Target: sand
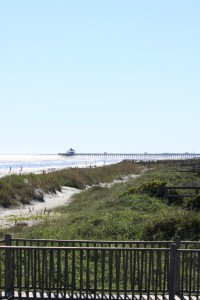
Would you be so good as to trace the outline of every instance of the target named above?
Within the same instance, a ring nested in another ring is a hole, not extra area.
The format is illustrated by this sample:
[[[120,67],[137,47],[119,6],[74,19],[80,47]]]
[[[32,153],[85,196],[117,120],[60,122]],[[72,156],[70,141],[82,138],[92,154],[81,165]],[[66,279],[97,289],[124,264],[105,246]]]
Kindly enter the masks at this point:
[[[56,191],[56,194],[45,194],[44,197],[44,202],[32,201],[30,205],[26,205],[20,206],[16,208],[10,208],[6,209],[0,208],[0,227],[7,228],[17,225],[23,224],[26,225],[31,225],[39,220],[41,220],[41,215],[48,215],[50,210],[56,207],[67,204],[70,200],[72,196],[76,193],[80,192],[80,190],[74,188],[68,187],[62,187],[62,188],[61,192]]]
[[[44,194],[44,202],[33,201],[28,205],[21,205],[15,208],[11,208],[5,209],[0,206],[0,227],[9,228],[13,226],[22,224],[27,225],[31,225],[41,218],[41,215],[49,214],[49,210],[62,205],[67,204],[70,200],[71,196],[79,192],[79,190],[71,187],[62,187],[61,192],[57,191],[56,194],[52,193],[53,194]],[[14,174],[18,175],[21,174],[28,174],[32,173],[39,174],[43,172],[43,169],[39,168],[37,170],[29,169],[24,169],[21,171],[13,170],[9,173],[8,171],[4,172],[1,170],[0,174],[0,178],[6,176]],[[49,168],[45,170],[46,173],[54,171],[60,168],[52,169]]]
[[[33,201],[28,205],[22,205],[16,208],[11,208],[5,209],[1,207],[0,210],[0,227],[7,228],[18,225],[32,225],[36,223],[41,220],[41,216],[49,215],[49,210],[53,209],[53,208],[67,204],[70,200],[72,196],[76,193],[80,192],[80,190],[70,187],[62,187],[61,192],[57,191],[56,194],[44,194],[44,202]],[[100,185],[104,187],[109,187],[113,184],[125,181],[131,177],[137,177],[138,175],[131,175],[127,176],[123,176],[120,180],[115,180],[111,183],[101,183]],[[21,172],[24,174],[31,173],[24,170]],[[40,173],[43,171],[40,169],[35,173]],[[0,177],[6,175],[4,174],[0,174]],[[51,171],[53,170],[48,170]],[[15,172],[10,172],[13,173]]]

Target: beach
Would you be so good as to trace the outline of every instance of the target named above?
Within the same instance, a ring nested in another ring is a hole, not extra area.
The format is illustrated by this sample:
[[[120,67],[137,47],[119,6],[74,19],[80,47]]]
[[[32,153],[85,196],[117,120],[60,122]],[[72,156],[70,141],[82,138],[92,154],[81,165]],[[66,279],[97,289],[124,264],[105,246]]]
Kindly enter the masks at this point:
[[[11,208],[5,209],[1,207],[0,210],[0,227],[7,228],[18,225],[32,225],[40,220],[41,220],[41,216],[48,215],[50,214],[50,210],[56,207],[64,205],[68,203],[74,194],[80,192],[80,190],[70,187],[62,187],[61,193],[58,191],[54,194],[44,194],[44,202],[33,201],[28,205],[22,205],[16,208]]]
[[[28,174],[30,173],[39,174],[43,172],[47,173],[62,169],[92,167],[106,165],[114,163],[121,161],[121,159],[107,159],[103,158],[99,159],[89,158],[79,158],[75,156],[70,157],[61,155],[51,154],[37,154],[29,155],[25,154],[23,155],[0,155],[0,178],[4,176],[15,174],[19,175],[22,174]]]
[[[6,208],[0,207],[0,227],[7,228],[19,224],[32,225],[34,220],[37,220],[40,216],[48,213],[49,215],[49,210],[61,205],[67,204],[73,194],[79,192],[79,190],[69,187],[62,187],[61,192],[56,191],[56,194],[51,193],[44,195],[44,202],[34,201],[34,200],[28,205],[21,205],[17,207],[13,208]],[[24,175],[32,173],[36,174],[47,173],[66,168],[68,168],[74,165],[74,161],[66,159],[57,155],[0,155],[0,178],[5,176],[18,175]]]
[[[113,163],[116,161],[92,160],[81,160],[74,157],[65,157],[57,155],[0,155],[0,178],[5,176],[18,175],[24,175],[32,173],[37,174],[54,172],[63,169],[75,168],[88,167],[94,167]],[[71,196],[80,191],[74,188],[68,187],[62,187],[61,192],[56,191],[56,194],[44,194],[44,202],[32,201],[30,205],[20,205],[19,207],[11,208],[6,209],[0,206],[0,226],[5,228],[24,223],[24,225],[32,225],[34,220],[40,215],[48,214],[50,210],[58,206],[66,204],[70,201]]]

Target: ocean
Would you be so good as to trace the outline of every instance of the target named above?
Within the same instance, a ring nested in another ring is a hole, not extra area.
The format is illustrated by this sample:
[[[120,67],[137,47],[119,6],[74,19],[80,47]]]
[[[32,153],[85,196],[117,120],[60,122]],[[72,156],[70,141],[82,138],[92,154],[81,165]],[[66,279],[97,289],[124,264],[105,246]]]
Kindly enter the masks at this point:
[[[68,157],[70,156],[65,156],[54,154],[43,154],[35,155],[37,154],[19,155],[6,155],[0,154],[0,173],[3,175],[9,173],[19,173],[23,172],[24,173],[33,172],[35,173],[43,171],[66,168],[75,167],[90,167],[114,163],[121,161],[123,159],[114,159],[100,158],[96,159],[92,158],[85,158],[85,159],[74,156]]]

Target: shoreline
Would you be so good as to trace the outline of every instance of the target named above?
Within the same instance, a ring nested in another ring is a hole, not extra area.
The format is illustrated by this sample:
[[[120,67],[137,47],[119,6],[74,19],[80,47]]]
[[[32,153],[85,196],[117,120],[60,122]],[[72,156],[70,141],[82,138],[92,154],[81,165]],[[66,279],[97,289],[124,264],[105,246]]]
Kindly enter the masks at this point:
[[[66,166],[54,166],[50,167],[50,166],[35,167],[29,168],[25,167],[15,168],[7,168],[1,169],[0,167],[0,178],[7,176],[14,175],[27,175],[32,173],[35,174],[40,174],[44,173],[46,174],[57,171],[70,169],[77,168],[93,168],[108,165],[114,164],[120,162],[118,161],[112,161],[102,162],[94,161],[92,162],[81,162],[80,164],[76,163],[72,163]]]
[[[43,174],[41,173],[45,172],[45,174],[52,172],[61,170],[66,169],[66,167],[60,168],[54,167],[56,168],[39,168],[35,169],[31,168],[25,168],[21,170],[17,169],[14,169],[10,171],[9,170],[5,170],[1,169],[0,172],[0,178],[7,176],[14,175],[27,175],[32,173],[35,174]]]

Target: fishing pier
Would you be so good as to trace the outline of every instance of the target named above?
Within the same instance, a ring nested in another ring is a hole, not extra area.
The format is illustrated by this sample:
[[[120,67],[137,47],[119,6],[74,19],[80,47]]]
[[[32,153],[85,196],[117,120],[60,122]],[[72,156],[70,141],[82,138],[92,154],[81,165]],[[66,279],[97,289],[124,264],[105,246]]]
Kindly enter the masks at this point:
[[[139,161],[147,161],[168,160],[180,160],[195,159],[200,158],[200,154],[196,153],[187,153],[189,152],[183,153],[110,153],[106,152],[102,153],[78,153],[74,152],[71,154],[68,152],[64,153],[57,153],[60,155],[68,157],[72,157],[80,159],[82,158],[101,159],[127,159]]]

